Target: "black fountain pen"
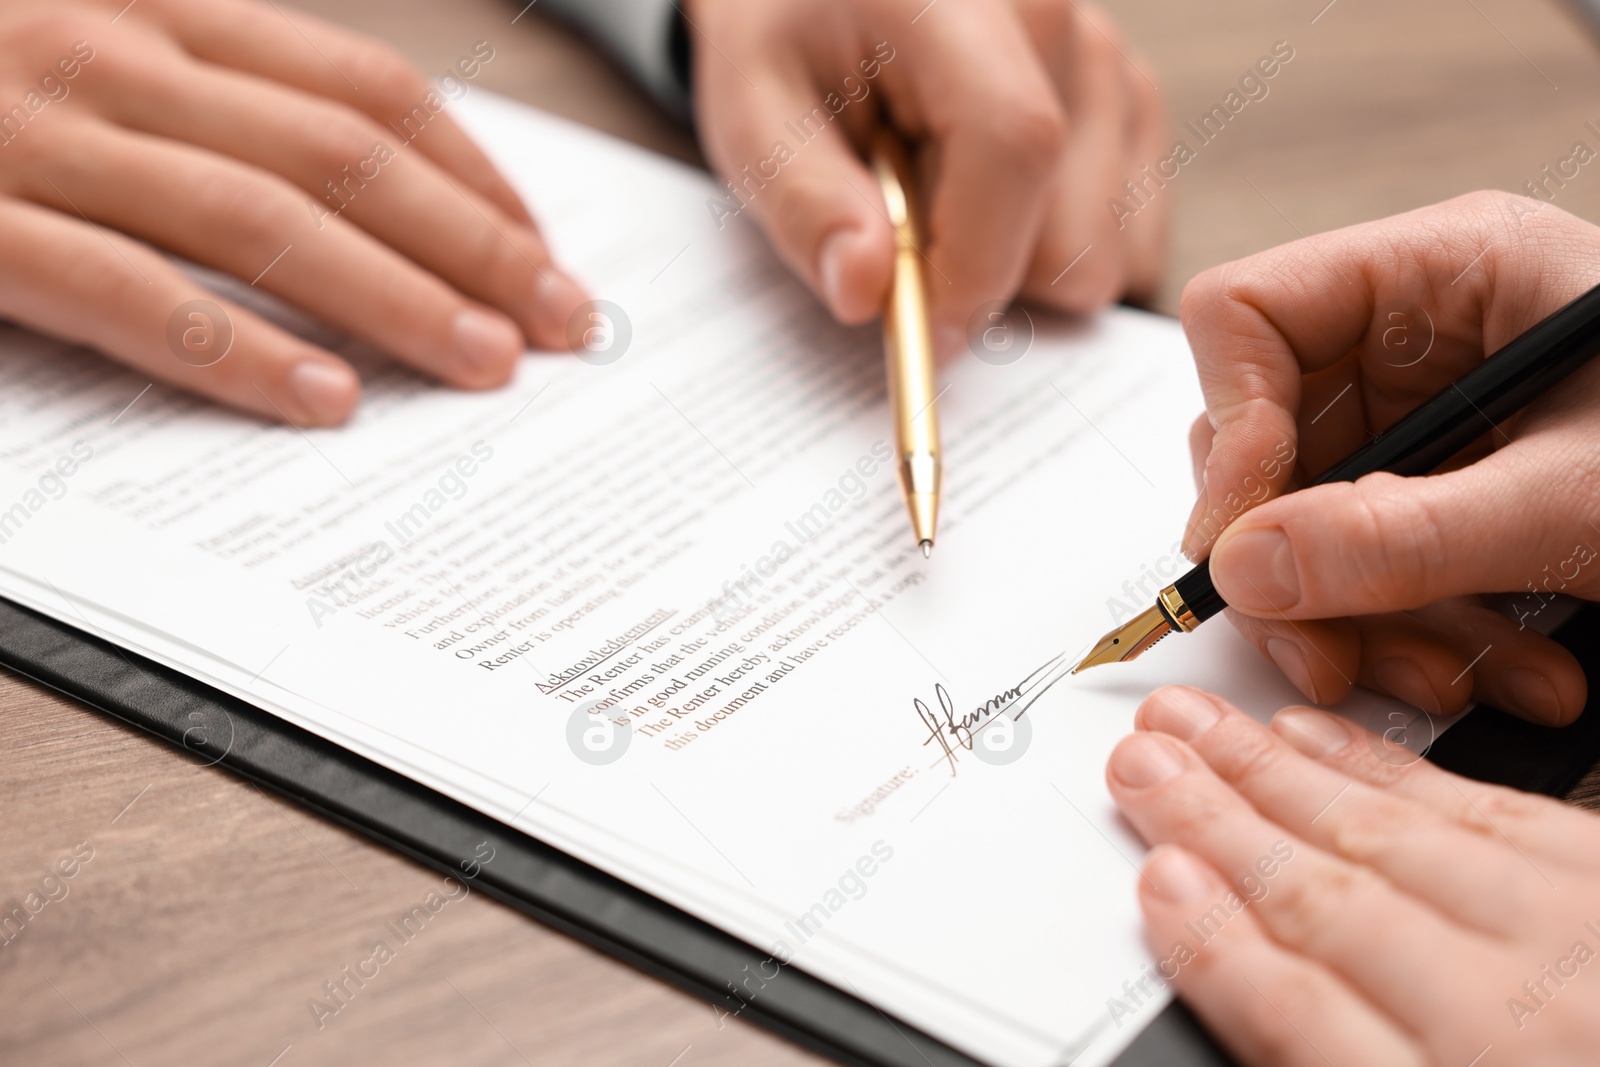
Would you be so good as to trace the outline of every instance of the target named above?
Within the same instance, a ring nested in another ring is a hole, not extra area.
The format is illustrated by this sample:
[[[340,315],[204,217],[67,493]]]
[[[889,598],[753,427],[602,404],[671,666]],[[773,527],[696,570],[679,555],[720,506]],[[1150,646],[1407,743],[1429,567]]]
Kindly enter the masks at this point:
[[[1354,480],[1379,470],[1412,477],[1429,473],[1488,431],[1499,433],[1498,425],[1577,370],[1600,352],[1600,289],[1599,285],[1547,317],[1314,480],[1311,485]],[[1227,606],[1212,582],[1208,559],[1159,592],[1154,606],[1102,637],[1072,673],[1100,664],[1131,661],[1173,631],[1190,632]]]

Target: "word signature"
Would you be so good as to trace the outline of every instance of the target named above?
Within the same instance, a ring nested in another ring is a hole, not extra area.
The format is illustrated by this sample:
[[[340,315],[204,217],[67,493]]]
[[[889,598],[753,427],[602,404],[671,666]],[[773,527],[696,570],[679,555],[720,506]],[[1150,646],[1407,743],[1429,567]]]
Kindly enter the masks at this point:
[[[1020,720],[1036,700],[1069,673],[1065,654],[1057,655],[1016,684],[989,698],[970,711],[958,714],[953,700],[943,683],[934,684],[938,710],[931,709],[920,697],[912,701],[919,719],[927,731],[922,746],[937,745],[941,755],[938,761],[946,764],[952,777],[956,776],[960,750],[971,751],[977,734],[1006,714],[1014,721]]]

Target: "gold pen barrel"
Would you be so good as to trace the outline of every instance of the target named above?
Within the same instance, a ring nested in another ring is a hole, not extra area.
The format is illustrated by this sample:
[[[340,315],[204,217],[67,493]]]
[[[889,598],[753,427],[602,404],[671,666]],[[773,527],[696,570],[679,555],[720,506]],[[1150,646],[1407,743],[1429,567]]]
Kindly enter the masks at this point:
[[[896,252],[892,286],[883,321],[888,394],[895,429],[899,476],[906,499],[914,535],[926,555],[934,540],[941,487],[940,441],[933,369],[933,342],[921,256],[916,206],[910,201],[912,185],[903,148],[891,133],[884,132],[876,142],[873,161],[896,233]]]

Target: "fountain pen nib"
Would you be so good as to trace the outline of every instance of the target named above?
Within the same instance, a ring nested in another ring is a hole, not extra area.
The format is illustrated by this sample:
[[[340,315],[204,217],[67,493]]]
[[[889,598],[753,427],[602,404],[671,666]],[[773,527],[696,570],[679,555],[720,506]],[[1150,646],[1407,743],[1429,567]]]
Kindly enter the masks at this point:
[[[1158,606],[1153,606],[1130,621],[1106,634],[1070,673],[1075,674],[1089,667],[1106,663],[1125,662],[1136,658],[1176,628]]]
[[[920,547],[925,559],[931,558],[931,551],[934,543],[930,540],[921,540]]]

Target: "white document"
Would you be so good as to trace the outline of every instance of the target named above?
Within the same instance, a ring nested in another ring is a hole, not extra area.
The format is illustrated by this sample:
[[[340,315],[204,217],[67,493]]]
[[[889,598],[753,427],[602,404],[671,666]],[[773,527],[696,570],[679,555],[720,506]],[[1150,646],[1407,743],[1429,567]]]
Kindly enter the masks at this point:
[[[1143,945],[1134,888],[1143,847],[1116,815],[1102,780],[1105,758],[1151,687],[1178,681],[1209,687],[1264,715],[1298,697],[1223,621],[1165,643],[1135,664],[1064,676],[1093,640],[1182,572],[1177,543],[1192,495],[1185,431],[1201,404],[1183,335],[1172,321],[1119,310],[1080,326],[1036,317],[1032,350],[1007,366],[967,358],[942,371],[947,493],[933,560],[915,551],[893,469],[878,331],[839,329],[775,262],[745,217],[719,229],[708,176],[481,92],[457,112],[528,197],[560,257],[625,314],[594,325],[631,339],[614,362],[530,354],[510,388],[489,394],[454,393],[327,337],[366,369],[367,399],[351,426],[323,432],[264,426],[124,373],[99,357],[12,330],[0,341],[0,593],[193,674],[570,852],[758,946],[772,957],[735,992],[751,1003],[781,967],[805,969],[983,1060],[1006,1067],[1107,1063],[1166,1002]],[[1356,711],[1386,717],[1397,705],[1358,697]]]

